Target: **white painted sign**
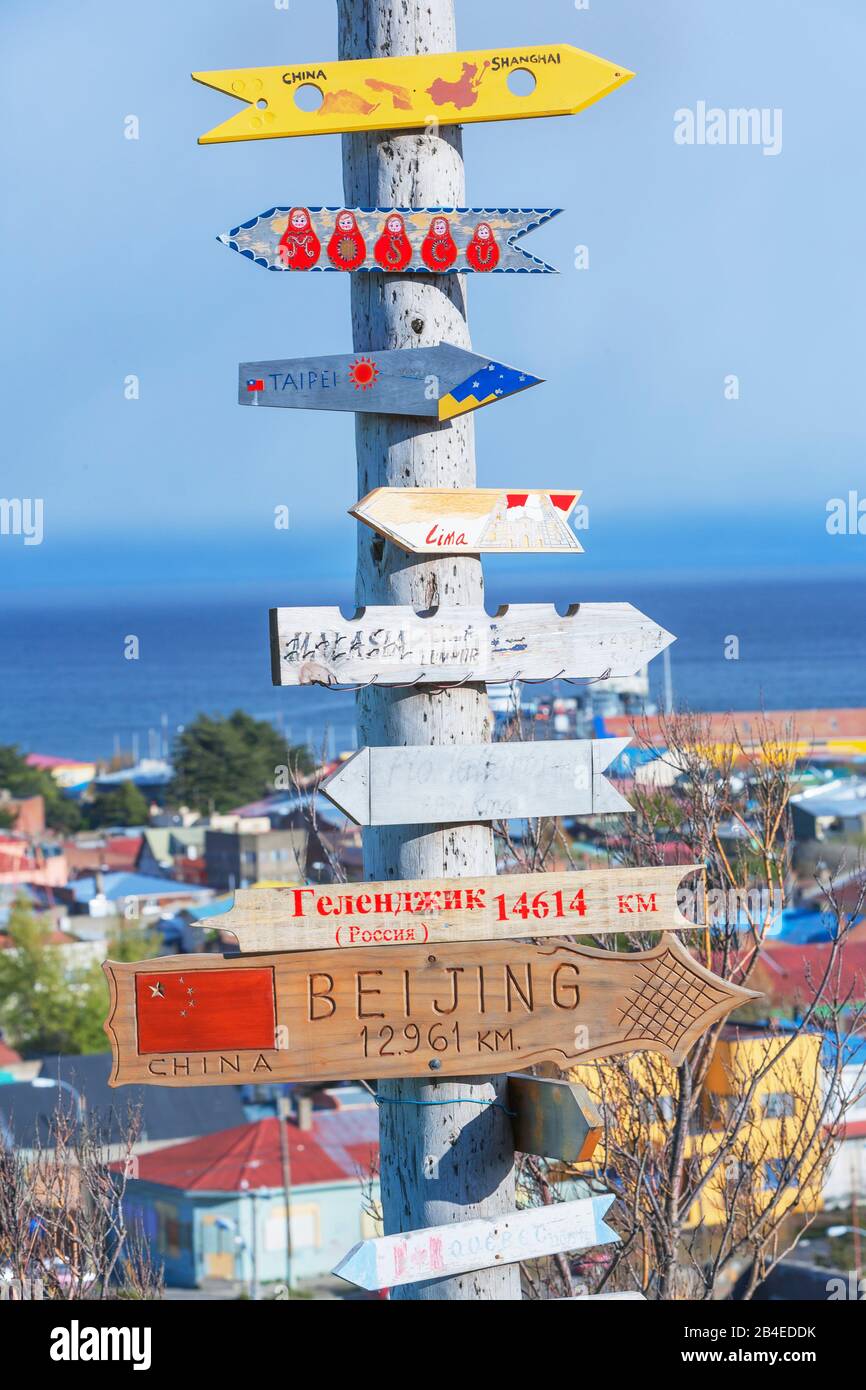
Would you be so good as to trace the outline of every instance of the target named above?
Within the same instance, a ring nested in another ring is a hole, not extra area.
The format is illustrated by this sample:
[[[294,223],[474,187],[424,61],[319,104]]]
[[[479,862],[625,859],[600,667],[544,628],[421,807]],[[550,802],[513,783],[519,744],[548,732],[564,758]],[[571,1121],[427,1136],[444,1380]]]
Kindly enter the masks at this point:
[[[380,747],[360,749],[321,784],[320,791],[359,825],[435,824],[548,816],[597,815],[633,810],[602,773],[629,743],[628,739],[556,740],[523,743],[509,742],[483,745]]]
[[[362,683],[390,685],[471,681],[510,682],[518,679],[551,680],[559,677],[593,679],[632,676],[676,639],[628,603],[572,604],[564,615],[551,604],[507,604],[491,617],[483,607],[439,607],[422,614],[402,605],[359,608],[354,617],[345,618],[338,607],[284,608],[271,610],[271,649],[273,682],[278,685]]]
[[[356,1286],[371,1290],[387,1288],[418,1281],[449,1277],[479,1269],[614,1243],[620,1238],[602,1219],[615,1198],[608,1195],[514,1212],[498,1220],[477,1220],[435,1227],[363,1241],[354,1246],[332,1272]]]

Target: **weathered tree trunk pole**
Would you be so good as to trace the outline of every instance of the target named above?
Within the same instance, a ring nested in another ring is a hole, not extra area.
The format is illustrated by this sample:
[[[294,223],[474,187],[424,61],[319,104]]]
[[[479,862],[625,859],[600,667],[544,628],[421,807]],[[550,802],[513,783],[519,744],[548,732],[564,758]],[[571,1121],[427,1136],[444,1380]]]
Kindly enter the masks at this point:
[[[381,1191],[386,1234],[471,1218],[498,1216],[515,1206],[514,1151],[502,1077],[436,1081],[432,1078],[380,1082]],[[427,131],[343,136],[345,206],[458,206],[466,203],[460,127],[434,128]],[[464,276],[382,276],[377,273],[352,276],[353,342],[358,351],[430,346],[444,340],[469,349]],[[359,498],[376,486],[474,487],[475,483],[474,424],[470,415],[441,428],[428,421],[365,413],[356,417]],[[491,721],[485,686],[481,683],[448,690],[369,689],[358,694],[358,726],[361,745],[461,744],[489,741]],[[359,604],[406,604],[422,610],[437,604],[478,604],[484,599],[480,559],[457,557],[418,561],[359,525],[356,598]],[[404,826],[364,830],[365,872],[373,880],[492,874],[496,867],[490,825]],[[453,0],[338,0],[340,59],[421,54],[456,50]],[[519,1267],[511,1264],[450,1279],[407,1285],[393,1291],[393,1298],[422,1300],[519,1299]]]

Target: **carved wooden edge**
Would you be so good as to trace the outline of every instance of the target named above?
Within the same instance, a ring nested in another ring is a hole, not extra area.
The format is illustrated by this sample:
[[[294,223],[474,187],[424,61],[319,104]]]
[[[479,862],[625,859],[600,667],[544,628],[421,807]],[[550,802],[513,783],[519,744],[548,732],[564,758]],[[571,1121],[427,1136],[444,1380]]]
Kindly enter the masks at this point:
[[[684,1060],[695,1041],[702,1036],[717,1022],[750,1000],[764,997],[762,992],[743,987],[726,980],[706,968],[670,932],[664,932],[658,945],[640,954],[642,964],[656,959],[669,952],[714,991],[725,993],[726,997],[713,1006],[703,1009],[698,1019],[686,1029],[676,1049],[671,1049],[659,1040],[654,1038],[651,1050],[659,1053],[675,1066],[679,1066]],[[572,1065],[636,1051],[628,1039],[620,1043],[582,1051]],[[580,946],[583,954],[626,961],[635,959],[635,952],[608,952],[595,948]]]
[[[118,1007],[119,997],[118,983],[115,971],[115,962],[107,960],[102,963],[102,969],[105,976],[109,992],[109,1009],[108,1014],[103,1024],[103,1028],[111,1044],[112,1058],[111,1070],[108,1084],[112,1087],[118,1086],[118,1080],[121,1045],[120,1039],[114,1028],[114,1021]]]

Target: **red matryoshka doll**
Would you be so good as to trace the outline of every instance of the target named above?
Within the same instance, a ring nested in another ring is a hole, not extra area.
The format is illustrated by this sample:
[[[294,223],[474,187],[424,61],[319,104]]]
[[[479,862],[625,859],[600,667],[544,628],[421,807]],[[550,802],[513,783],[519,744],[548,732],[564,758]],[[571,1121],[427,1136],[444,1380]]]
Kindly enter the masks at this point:
[[[466,250],[466,260],[475,272],[485,272],[494,270],[499,263],[500,251],[491,226],[485,222],[480,222],[475,229],[471,240]]]
[[[309,212],[306,208],[293,208],[290,213],[287,227],[279,243],[278,254],[285,268],[291,270],[306,271],[315,265],[321,253],[321,245],[312,224]]]
[[[343,271],[355,271],[366,259],[366,244],[358,226],[355,215],[352,211],[344,210],[338,214],[333,234],[328,245],[328,257],[336,269]]]
[[[374,251],[375,260],[384,271],[399,271],[405,269],[412,257],[412,247],[405,229],[403,217],[397,213],[392,213],[387,217],[382,233],[376,243]]]
[[[422,256],[425,263],[432,271],[446,271],[452,266],[457,257],[458,249],[451,235],[449,221],[445,216],[435,216],[422,246]]]

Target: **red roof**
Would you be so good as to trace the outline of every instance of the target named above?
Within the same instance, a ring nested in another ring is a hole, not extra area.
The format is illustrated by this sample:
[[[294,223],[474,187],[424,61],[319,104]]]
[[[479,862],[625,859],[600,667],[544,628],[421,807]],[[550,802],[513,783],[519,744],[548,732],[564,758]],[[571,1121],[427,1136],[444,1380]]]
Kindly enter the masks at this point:
[[[138,1177],[142,1180],[187,1191],[236,1192],[259,1188],[281,1188],[284,1184],[278,1118],[269,1118],[138,1156]],[[370,1173],[378,1152],[378,1113],[373,1105],[358,1110],[314,1112],[312,1130],[299,1130],[294,1122],[288,1121],[291,1180],[292,1187],[356,1180]]]
[[[26,760],[27,765],[44,770],[66,767],[90,766],[90,760],[84,759],[73,759],[32,753],[27,755]]]
[[[841,1125],[836,1132],[837,1136],[842,1140],[861,1139],[866,1139],[866,1120],[857,1120],[855,1121],[849,1121]]]
[[[796,997],[807,1004],[812,1000],[826,968],[831,946],[823,943],[793,944],[774,940],[764,943],[755,970],[748,983],[750,987],[762,990],[775,1002],[792,1002]],[[828,994],[843,997],[850,993],[852,1002],[866,999],[866,941],[849,940],[842,947],[826,988]]]
[[[19,1054],[5,1043],[1,1038],[0,1040],[0,1068],[9,1065],[20,1062],[22,1060]]]
[[[143,843],[143,835],[111,837],[96,844],[79,844],[72,840],[65,842],[63,850],[71,870],[105,868],[115,870],[134,869]]]
[[[731,713],[697,714],[697,718],[701,727],[708,723],[709,736],[720,742],[730,740],[732,724],[747,745],[750,740],[758,740],[762,729],[768,727],[778,735],[788,723],[792,725],[798,738],[807,741],[866,737],[866,709],[811,709],[803,710],[736,711]],[[660,717],[605,716],[605,731],[613,736],[630,736],[635,728],[639,735],[647,734],[655,746],[664,746],[663,721]]]

